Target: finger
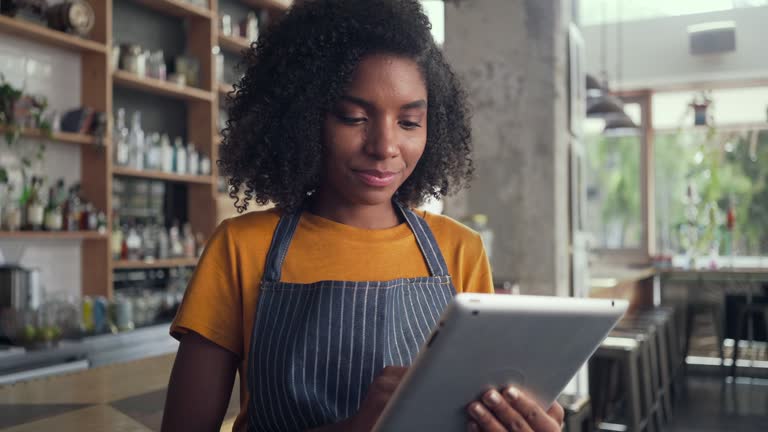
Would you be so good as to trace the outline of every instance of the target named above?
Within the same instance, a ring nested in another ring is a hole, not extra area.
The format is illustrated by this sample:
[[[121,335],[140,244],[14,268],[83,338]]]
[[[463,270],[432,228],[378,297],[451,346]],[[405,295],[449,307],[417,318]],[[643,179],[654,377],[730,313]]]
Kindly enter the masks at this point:
[[[561,428],[557,421],[551,417],[532,399],[511,385],[505,389],[504,396],[512,407],[523,416],[530,428],[538,432],[558,432]]]
[[[565,414],[564,409],[559,403],[555,402],[547,411],[547,414],[551,417],[562,427],[564,420]]]
[[[470,432],[480,432],[480,428],[479,428],[478,424],[473,421],[469,421],[467,424],[467,431]]]
[[[495,416],[498,421],[506,427],[506,429],[512,432],[532,432],[526,421],[519,412],[512,408],[505,398],[496,390],[490,390],[483,395],[482,400],[485,405]]]
[[[471,417],[477,424],[480,430],[487,432],[507,432],[507,430],[496,418],[493,413],[486,408],[481,402],[473,402],[468,407],[468,412]]]

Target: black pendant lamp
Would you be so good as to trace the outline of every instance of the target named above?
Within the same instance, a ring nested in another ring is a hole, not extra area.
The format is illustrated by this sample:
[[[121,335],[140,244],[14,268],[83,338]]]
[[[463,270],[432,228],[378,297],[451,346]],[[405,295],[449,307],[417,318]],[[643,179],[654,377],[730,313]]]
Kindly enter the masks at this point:
[[[624,114],[623,107],[623,103],[620,99],[605,92],[603,92],[600,96],[593,98],[588,98],[587,103],[587,117],[598,118],[604,118],[613,114]]]
[[[623,112],[609,115],[605,117],[606,124],[603,132],[614,132],[622,130],[633,130],[637,129],[637,126],[627,114]]]

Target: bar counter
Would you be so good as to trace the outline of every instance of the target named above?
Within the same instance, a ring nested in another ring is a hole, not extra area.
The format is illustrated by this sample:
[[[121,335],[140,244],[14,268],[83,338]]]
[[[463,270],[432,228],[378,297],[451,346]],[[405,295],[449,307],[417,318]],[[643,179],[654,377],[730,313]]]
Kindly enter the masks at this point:
[[[175,354],[93,368],[70,374],[28,381],[0,387],[0,432],[20,432],[48,430],[60,432],[103,431],[125,431],[148,432],[159,431],[167,386]],[[234,390],[221,431],[231,431],[233,422],[238,410],[239,394]]]

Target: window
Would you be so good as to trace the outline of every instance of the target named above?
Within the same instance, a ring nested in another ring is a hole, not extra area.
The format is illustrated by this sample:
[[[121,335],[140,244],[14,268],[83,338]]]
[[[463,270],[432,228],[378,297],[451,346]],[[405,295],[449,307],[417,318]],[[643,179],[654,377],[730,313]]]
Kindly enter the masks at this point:
[[[643,131],[644,107],[647,103],[644,97],[624,99],[624,111],[637,127],[633,129],[606,127],[606,121],[599,119],[588,119],[584,127],[585,131],[584,142],[586,150],[587,214],[586,226],[593,238],[591,249],[631,250],[642,253],[646,250],[645,238],[643,194],[645,190],[643,169],[644,135]]]
[[[658,251],[687,259],[699,258],[698,265],[721,264],[719,257],[730,255],[741,257],[768,256],[768,143],[768,124],[766,120],[768,101],[768,88],[738,88],[709,92],[711,103],[707,117],[711,126],[693,126],[693,115],[688,106],[695,92],[660,93],[654,96],[654,145],[656,242]],[[733,216],[732,229],[729,229],[728,214]],[[746,265],[755,264],[747,259],[740,262]]]
[[[691,257],[720,256],[725,255],[752,256],[768,255],[768,154],[768,130],[744,129],[689,128],[678,132],[660,131],[655,134],[655,162],[657,244],[660,252]],[[733,230],[729,229],[728,215],[730,211],[734,217]]]
[[[582,0],[580,4],[580,23],[585,26],[622,21],[630,21],[670,16],[677,16],[724,11],[746,7],[756,7],[768,5],[768,0],[641,0]]]

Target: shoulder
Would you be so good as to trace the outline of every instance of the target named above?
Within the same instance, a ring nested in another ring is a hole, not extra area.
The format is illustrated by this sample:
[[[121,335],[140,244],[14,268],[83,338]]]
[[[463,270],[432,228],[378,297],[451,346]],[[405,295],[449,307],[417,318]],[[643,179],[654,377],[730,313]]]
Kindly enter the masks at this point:
[[[239,238],[245,238],[250,239],[259,238],[263,236],[269,236],[271,237],[279,221],[281,214],[279,210],[273,208],[268,210],[260,211],[254,211],[226,219],[220,224],[218,230],[235,240]]]
[[[441,248],[456,249],[456,248],[470,251],[476,253],[482,252],[482,241],[479,234],[465,225],[448,216],[428,212],[421,210],[415,210],[416,214],[424,219],[428,224]]]

